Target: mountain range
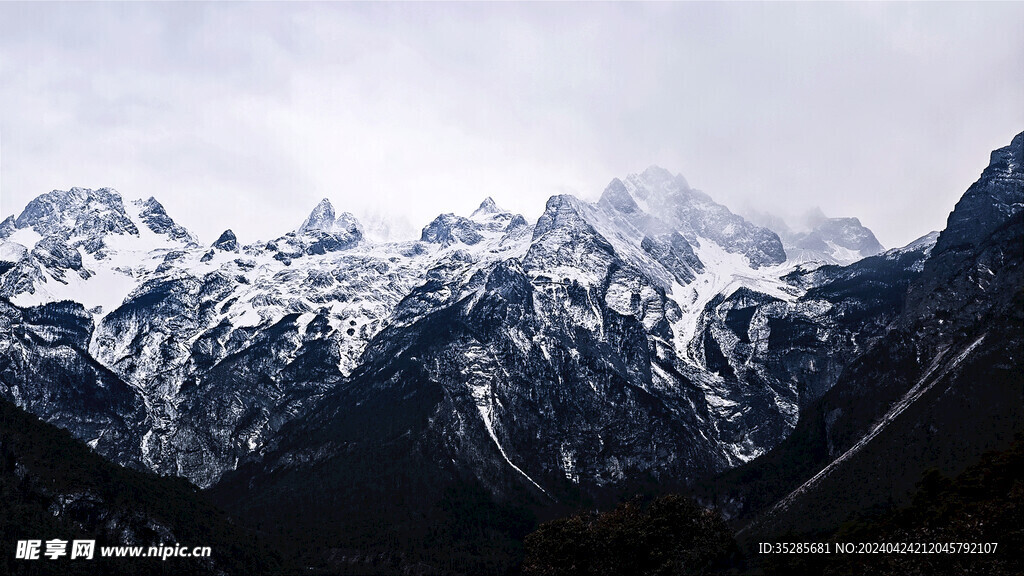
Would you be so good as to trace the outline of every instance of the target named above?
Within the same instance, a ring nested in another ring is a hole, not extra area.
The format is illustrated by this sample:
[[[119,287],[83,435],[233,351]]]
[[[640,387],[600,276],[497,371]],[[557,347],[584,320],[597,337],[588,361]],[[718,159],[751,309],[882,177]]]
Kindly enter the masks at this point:
[[[1021,392],[1021,215],[1024,204],[1024,133],[1000,151],[951,213],[946,229],[887,252],[856,218],[818,218],[809,232],[794,233],[775,221],[750,222],[658,166],[610,183],[595,203],[564,194],[550,198],[535,224],[487,199],[470,215],[441,214],[408,241],[377,241],[355,217],[322,200],[294,232],[243,246],[229,229],[208,246],[172,219],[157,200],[126,202],[111,189],[52,191],[0,224],[0,397],[61,428],[115,464],[160,475],[186,478],[235,518],[284,546],[295,567],[338,570],[500,573],[521,558],[523,537],[539,522],[583,508],[608,506],[631,494],[682,491],[723,512],[748,540],[802,530],[823,534],[841,518],[906,498],[928,467],[956,473],[986,450],[1003,449],[1024,426]],[[836,498],[866,482],[858,498]]]

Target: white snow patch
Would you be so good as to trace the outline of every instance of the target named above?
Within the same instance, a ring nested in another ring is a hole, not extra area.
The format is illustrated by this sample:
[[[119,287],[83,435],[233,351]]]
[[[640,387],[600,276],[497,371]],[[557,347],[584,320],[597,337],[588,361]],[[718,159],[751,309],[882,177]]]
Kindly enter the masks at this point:
[[[43,237],[32,228],[20,228],[13,233],[6,239],[10,242],[14,242],[31,249]]]
[[[689,354],[689,344],[696,336],[701,316],[708,303],[719,294],[726,298],[742,286],[787,302],[794,302],[800,293],[780,278],[792,268],[786,265],[753,269],[742,254],[730,253],[713,241],[702,237],[698,237],[699,245],[695,251],[705,268],[689,285],[683,286],[676,282],[672,284],[671,297],[680,308],[682,315],[672,326],[675,337],[676,351],[680,358],[695,366],[700,366]]]
[[[480,384],[469,384],[471,394],[476,404],[486,430],[502,456],[509,465],[543,493],[550,497],[550,494],[545,490],[524,471],[511,461],[497,437],[493,425],[493,396],[490,383],[485,382]]]
[[[17,263],[26,256],[28,252],[27,248],[22,244],[15,242],[0,242],[0,261]]]

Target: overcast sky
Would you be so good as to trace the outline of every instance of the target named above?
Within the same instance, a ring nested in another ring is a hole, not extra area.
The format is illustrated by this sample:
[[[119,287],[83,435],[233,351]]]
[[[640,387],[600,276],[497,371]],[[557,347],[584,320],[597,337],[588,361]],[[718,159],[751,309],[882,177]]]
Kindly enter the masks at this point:
[[[889,248],[943,226],[950,209],[987,163],[989,154],[1024,129],[1024,4],[634,4],[85,3],[0,3],[0,219],[43,192],[75,186],[117,188],[126,199],[157,197],[173,217],[209,242],[228,226],[245,242],[274,237],[297,227],[322,196],[342,210],[403,216],[418,229],[440,212],[469,213],[485,196],[535,219],[551,194],[570,193],[594,200],[611,178],[660,164],[739,213],[752,209],[795,215],[818,205],[829,216],[858,216]]]

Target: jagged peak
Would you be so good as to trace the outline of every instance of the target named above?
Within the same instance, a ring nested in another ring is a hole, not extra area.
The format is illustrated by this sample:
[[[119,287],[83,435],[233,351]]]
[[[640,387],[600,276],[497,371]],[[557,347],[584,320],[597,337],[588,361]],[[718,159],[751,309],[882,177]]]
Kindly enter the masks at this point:
[[[508,232],[521,228],[526,227],[529,225],[525,218],[519,214],[515,214],[506,226],[505,231]]]
[[[329,199],[325,197],[321,199],[319,203],[314,207],[313,213],[320,211],[329,211],[333,213],[334,209],[333,205]]]
[[[472,245],[483,239],[478,230],[479,225],[475,223],[470,219],[450,213],[445,213],[439,215],[421,230],[420,241],[424,242],[441,244],[447,246],[457,242]]]
[[[227,251],[235,251],[238,249],[237,238],[231,229],[226,229],[212,245],[215,248]]]
[[[983,176],[988,175],[1011,174],[1015,173],[1020,174],[1024,169],[1024,131],[1014,137],[1009,145],[1005,147],[997,149],[991,152],[989,165],[983,172]]]
[[[550,231],[565,225],[572,225],[576,223],[586,223],[581,211],[581,202],[571,194],[552,195],[546,203],[545,210],[537,222],[533,234],[533,240],[535,241]]]
[[[314,208],[309,216],[297,230],[299,234],[314,232],[321,232],[334,235],[352,236],[362,238],[362,225],[354,215],[348,212],[337,213],[329,199],[323,198]]]
[[[337,232],[341,231],[351,233],[357,233],[362,234],[362,225],[355,215],[349,212],[343,212],[335,218],[331,231],[332,232]]]
[[[983,170],[981,176],[961,197],[947,219],[946,227],[940,235],[935,250],[935,256],[966,245],[976,246],[1006,222],[1024,210],[1024,132],[1016,135],[1009,145],[992,152],[989,165]]]
[[[674,178],[673,174],[666,169],[660,166],[652,164],[645,169],[641,174],[644,178],[654,180],[670,180]]]
[[[470,217],[473,218],[480,216],[485,216],[493,214],[501,214],[507,212],[500,208],[495,202],[492,197],[489,196],[484,199],[477,209],[472,213]]]
[[[126,213],[121,195],[112,188],[91,189],[80,187],[73,187],[68,190],[53,190],[37,197],[28,203],[15,222],[17,228],[32,228],[42,235],[56,234],[66,236],[73,234],[91,235],[111,233],[137,235],[139,231]]]
[[[15,216],[10,215],[0,223],[0,239],[5,239],[15,232],[17,228]]]
[[[123,200],[119,192],[115,188],[106,187],[95,189],[80,187],[72,187],[67,190],[54,189],[33,199],[26,207],[26,209],[34,204],[71,202],[75,204],[81,204],[92,199],[110,205],[114,208],[123,209]]]
[[[599,203],[610,207],[620,212],[630,214],[640,210],[639,206],[630,194],[625,185],[619,178],[613,178],[604,191],[599,199]]]
[[[145,200],[136,200],[131,203],[139,209],[138,216],[144,225],[149,228],[152,232],[165,235],[172,239],[188,242],[197,242],[196,237],[184,227],[176,223],[167,213],[163,205],[152,196]]]
[[[136,200],[135,203],[142,207],[151,208],[157,210],[164,211],[164,207],[162,205],[154,196],[150,196],[147,200]]]
[[[314,208],[306,219],[298,229],[299,232],[304,232],[317,230],[329,232],[333,226],[335,221],[335,210],[332,203],[327,198],[323,198]]]

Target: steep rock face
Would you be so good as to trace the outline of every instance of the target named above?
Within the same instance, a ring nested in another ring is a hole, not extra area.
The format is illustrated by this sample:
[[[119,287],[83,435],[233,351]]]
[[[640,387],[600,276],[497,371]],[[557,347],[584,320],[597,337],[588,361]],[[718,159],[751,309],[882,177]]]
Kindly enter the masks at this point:
[[[564,195],[552,197],[547,203],[546,208],[534,228],[532,242],[523,262],[525,271],[547,271],[563,282],[575,280],[587,287],[599,285],[604,281],[615,258],[614,249],[610,242],[598,232],[587,219],[585,213],[588,207],[574,197]],[[560,278],[558,272],[569,274],[574,278]]]
[[[138,229],[134,222],[127,216],[121,197],[114,190],[107,188],[95,190],[79,188],[73,188],[68,191],[55,190],[36,198],[29,203],[15,222],[16,228],[31,228],[43,236],[55,236],[67,239],[72,236],[80,236],[92,238],[101,237],[108,234],[137,235]]]
[[[910,283],[902,311],[889,325],[889,331],[849,362],[830,391],[806,410],[794,434],[762,462],[751,464],[751,475],[740,473],[731,500],[746,501],[747,510],[767,505],[742,478],[754,478],[766,466],[796,472],[783,474],[768,492],[781,499],[747,531],[753,540],[785,531],[821,531],[869,508],[903,502],[926,469],[935,468],[954,474],[989,449],[1005,449],[1024,422],[1020,351],[1024,345],[1024,308],[1020,288],[1024,280],[1020,244],[1024,234],[1024,188],[1019,161],[1023,135],[1018,135],[1010,146],[994,153],[991,164],[958,204],[917,277]],[[854,489],[858,498],[843,497]]]
[[[75,273],[86,280],[92,274],[87,270],[83,269],[81,254],[75,249],[70,248],[60,236],[47,236],[37,242],[30,252],[31,256],[39,265],[48,269],[54,279],[59,281],[64,280],[67,273]]]
[[[970,187],[957,204],[947,221],[947,226],[940,236],[936,249],[937,256],[953,258],[958,251],[975,247],[1020,210],[1024,199],[1024,133],[1015,136],[1010,145],[992,152],[989,166],[983,171],[979,180]],[[943,259],[937,259],[932,265],[938,268]]]
[[[363,230],[361,225],[353,215],[347,212],[336,216],[333,206],[328,199],[323,199],[314,209],[310,215],[296,231],[266,244],[265,250],[275,252],[275,258],[287,264],[298,258],[346,250],[355,246],[363,240]]]
[[[707,367],[720,373],[736,375],[742,380],[761,380],[791,384],[801,407],[807,407],[831,388],[851,359],[867,350],[890,330],[889,326],[902,312],[908,287],[919,275],[938,235],[933,233],[904,247],[842,267],[833,265],[807,268],[798,267],[783,279],[806,290],[798,300],[787,302],[745,290],[738,290],[731,295],[712,301],[701,323],[702,338],[691,343],[694,356],[703,358]]]
[[[640,247],[672,273],[675,279],[682,285],[688,284],[694,280],[698,274],[704,271],[704,266],[694,252],[690,244],[677,231],[670,234],[655,236],[644,236]]]
[[[857,218],[827,218],[809,233],[795,234],[787,239],[792,248],[787,247],[787,253],[791,253],[790,260],[800,262],[820,262],[847,265],[865,257],[872,256],[881,252],[883,248],[869,229],[863,226]]]
[[[18,294],[34,292],[34,284],[41,276],[40,266],[30,256],[29,250],[21,244],[14,242],[1,242],[0,247],[0,290],[4,294]],[[9,274],[12,270],[16,271]]]
[[[438,217],[423,229],[420,239],[423,242],[435,243],[447,246],[458,243],[473,245],[481,241],[482,237],[477,231],[474,222],[470,219],[452,214],[445,214]]]
[[[10,241],[2,243],[0,287],[20,301],[49,301],[64,293],[88,303],[88,328],[79,345],[97,367],[107,366],[109,376],[127,383],[142,411],[127,422],[132,431],[120,440],[124,458],[98,447],[118,462],[143,465],[161,473],[181,475],[205,487],[245,458],[257,455],[269,435],[351,368],[368,339],[377,332],[390,311],[421,277],[423,266],[416,260],[430,253],[415,243],[391,244],[351,254],[345,251],[358,245],[359,226],[349,214],[333,217],[333,207],[321,205],[313,212],[332,212],[332,222],[278,239],[279,248],[260,244],[241,246],[229,230],[206,251],[152,199],[123,205],[115,193],[79,190],[46,195],[27,209],[20,228],[9,220]],[[90,441],[98,436],[93,426],[60,419],[43,404],[26,404],[27,408]],[[116,224],[133,223],[136,227],[95,224],[97,217],[76,214],[75,209],[99,214]],[[11,375],[14,382],[45,387],[54,384],[28,382],[30,370]],[[104,246],[98,253],[86,252],[85,242]],[[93,230],[94,236],[68,236],[78,225],[78,232]]]
[[[994,344],[982,355],[984,342],[952,328],[957,340],[915,350],[914,337],[893,328],[923,312],[908,294],[936,279],[957,284],[949,268],[929,281],[929,265],[941,258],[934,235],[846,267],[769,268],[747,242],[736,242],[732,251],[692,229],[676,229],[664,218],[649,213],[653,175],[644,178],[645,188],[613,182],[596,205],[568,196],[552,197],[530,235],[493,237],[470,244],[456,240],[396,309],[388,326],[371,341],[354,372],[326,394],[308,416],[284,426],[262,460],[233,473],[216,490],[223,502],[242,514],[288,524],[286,509],[314,506],[303,485],[345,487],[330,494],[332,509],[357,510],[364,486],[374,485],[380,508],[413,523],[386,503],[398,497],[398,485],[378,484],[384,472],[363,462],[368,454],[387,453],[388,469],[417,490],[416,515],[438,504],[443,488],[465,481],[503,505],[596,496],[643,479],[685,480],[734,466],[766,452],[796,424],[799,433],[781,449],[810,462],[793,467],[795,478],[824,454],[838,460],[870,434],[871,426],[906,398],[917,407],[913,379],[926,382],[923,394],[939,382],[962,387],[968,359],[977,368],[1007,349]],[[1015,269],[1005,244],[1020,233],[1007,219],[979,252],[992,271]],[[999,397],[1001,414],[1012,415],[1020,404],[1005,386],[1007,358],[996,362],[995,390],[978,407]],[[912,460],[926,447],[927,426],[897,427],[916,443]],[[652,234],[679,234],[674,258],[650,241]],[[928,415],[952,433],[948,401]],[[751,502],[749,493],[732,500],[738,514]],[[893,473],[894,484],[912,483],[911,474]],[[999,284],[1000,294],[1011,294],[1012,275]],[[990,322],[1003,344],[1011,333]],[[255,493],[262,504],[254,508],[245,502]],[[964,323],[978,322],[977,314],[963,313]],[[831,513],[816,499],[818,517]],[[677,191],[686,183],[662,178]],[[779,464],[778,450],[764,460]],[[677,272],[681,261],[693,278]],[[373,419],[380,410],[390,414],[386,420]],[[991,179],[998,187],[1007,175]]]
[[[325,198],[314,208],[310,215],[303,223],[297,231],[301,233],[315,230],[326,232],[331,232],[334,227],[336,218],[333,205],[329,200]]]
[[[100,453],[115,461],[134,466],[143,465],[139,442],[147,417],[142,399],[133,389],[88,354],[88,346],[93,327],[90,315],[78,303],[62,302],[24,309],[0,299],[0,396],[56,425],[70,430]]]
[[[233,252],[238,252],[238,244],[237,239],[232,230],[228,229],[223,232],[213,244],[212,247],[219,250]]]
[[[498,263],[483,273],[479,291],[404,328],[385,331],[368,349],[365,366],[387,371],[396,354],[422,367],[406,375],[404,371],[394,375],[430,398],[433,389],[443,390],[443,400],[429,409],[432,415],[426,428],[423,448],[438,458],[449,456],[499,494],[511,479],[537,491],[537,496],[571,484],[600,485],[618,484],[641,473],[663,474],[668,470],[723,466],[726,459],[719,448],[697,433],[697,420],[707,414],[694,414],[692,406],[705,404],[699,391],[691,387],[673,388],[672,376],[651,375],[656,352],[650,348],[642,322],[594,303],[596,294],[579,284],[557,287],[545,284],[538,290],[516,261]],[[362,392],[376,377],[368,373],[350,386]],[[661,371],[675,372],[667,361]]]
[[[521,215],[510,213],[498,207],[494,200],[488,196],[469,218],[450,214],[442,214],[436,218],[422,230],[420,241],[439,245],[446,247],[454,244],[475,245],[491,234],[504,231],[509,231],[526,226],[526,222]]]
[[[164,274],[139,287],[121,306],[100,320],[90,348],[94,356],[141,391],[153,420],[141,446],[148,466],[159,472],[183,475],[204,487],[241,461],[259,453],[268,438],[284,422],[301,414],[305,406],[352,368],[367,341],[377,330],[419,274],[416,261],[401,257],[400,252],[333,254],[327,262],[308,261],[286,265],[267,253],[248,258],[224,252],[203,263],[198,251],[180,256]]]
[[[798,395],[794,385],[765,377],[749,380],[715,373],[690,351],[709,300],[747,285],[768,299],[791,300],[801,291],[775,277],[776,270],[763,266],[744,233],[730,233],[732,247],[719,246],[696,223],[651,216],[640,206],[665,196],[700,205],[677,208],[733,222],[756,238],[760,232],[720,206],[692,194],[682,179],[671,179],[686,195],[666,184],[654,195],[614,180],[600,203],[588,204],[570,196],[554,196],[535,227],[486,199],[470,217],[443,215],[424,230],[424,242],[375,245],[362,242],[359,223],[322,201],[298,230],[270,242],[242,246],[227,232],[207,252],[178,232],[155,200],[129,204],[128,219],[165,241],[144,256],[145,265],[120,266],[132,284],[116,306],[93,309],[96,329],[88,350],[144,399],[146,413],[136,445],[146,466],[162,473],[182,475],[205,487],[245,460],[260,456],[278,429],[316,404],[364,363],[366,344],[390,326],[389,336],[412,330],[427,316],[457,309],[467,319],[474,306],[461,307],[466,300],[486,300],[504,285],[491,277],[526,279],[536,302],[522,326],[494,323],[492,340],[512,346],[508,333],[531,342],[520,354],[477,369],[521,372],[516,362],[545,362],[551,367],[530,376],[554,383],[573,371],[594,431],[623,425],[631,411],[644,414],[647,431],[667,434],[683,456],[667,456],[669,448],[635,440],[609,450],[602,432],[555,447],[557,435],[568,430],[571,412],[557,411],[527,427],[503,432],[500,421],[489,426],[476,401],[445,405],[440,412],[495,432],[475,439],[438,443],[457,456],[493,453],[492,445],[530,452],[516,443],[551,426],[532,470],[504,456],[475,474],[485,487],[510,482],[532,491],[531,473],[596,487],[618,485],[639,475],[691,477],[748,460],[777,442],[791,426]],[[590,386],[587,378],[627,383],[624,409],[602,416],[606,392]],[[451,333],[451,350],[478,349],[463,334]],[[506,405],[528,381],[517,375],[507,385]],[[459,437],[451,422],[433,429],[434,439]],[[647,393],[671,407],[655,409],[639,399]],[[433,380],[457,382],[457,374],[427,372]],[[606,367],[602,358],[610,353],[622,357]],[[13,249],[9,260],[22,261],[25,255]],[[113,260],[129,252],[110,249]],[[79,251],[67,251],[68,267]],[[584,357],[575,346],[588,341]],[[506,352],[488,349],[497,358]]]
[[[258,457],[273,434],[284,423],[298,417],[356,366],[367,342],[389,322],[397,322],[391,311],[420,284],[431,265],[442,293],[450,293],[451,272],[475,257],[456,245],[446,250],[418,242],[367,244],[358,242],[335,250],[311,251],[322,238],[338,238],[348,225],[337,226],[349,216],[334,216],[330,203],[321,203],[306,221],[304,232],[296,231],[274,241],[235,247],[235,252],[194,247],[167,253],[156,273],[131,293],[121,306],[99,318],[91,354],[135,387],[145,399],[151,422],[141,443],[145,464],[160,473],[182,475],[205,487],[246,459]],[[505,232],[516,216],[496,211],[476,219],[489,242],[475,248],[488,251],[509,250],[508,239],[528,236],[529,225]]]
[[[15,217],[12,215],[0,222],[0,239],[5,239],[17,231],[16,221]]]
[[[507,213],[505,210],[501,209],[491,197],[486,197],[481,203],[475,211],[471,214],[470,218],[479,218],[483,217],[485,218],[489,215],[494,215]]]
[[[163,234],[172,239],[196,244],[197,240],[188,230],[174,222],[168,215],[162,205],[155,198],[151,197],[144,201],[138,200],[133,203],[139,210],[139,218],[154,234]]]

